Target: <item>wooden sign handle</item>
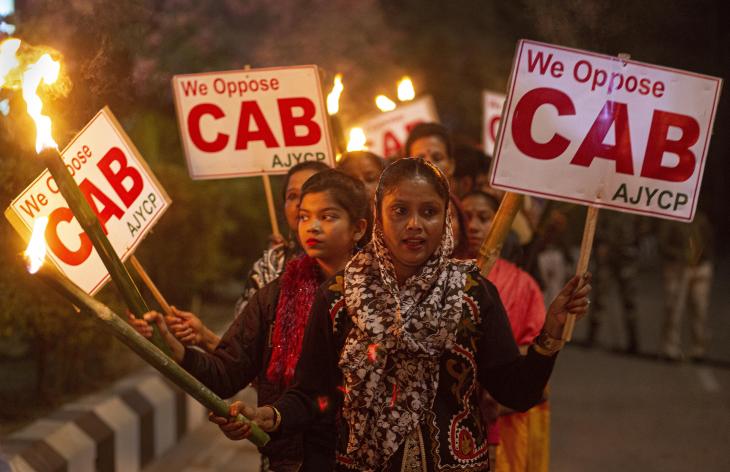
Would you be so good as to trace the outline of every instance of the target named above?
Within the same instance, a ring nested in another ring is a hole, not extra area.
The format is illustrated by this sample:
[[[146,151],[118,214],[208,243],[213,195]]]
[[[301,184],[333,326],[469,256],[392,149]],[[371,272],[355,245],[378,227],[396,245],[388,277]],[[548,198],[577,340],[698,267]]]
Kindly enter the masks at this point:
[[[582,276],[587,271],[593,244],[599,209],[594,206],[589,206],[587,212],[579,259],[576,268],[576,275]],[[576,318],[575,314],[570,313],[564,326],[563,330],[562,337],[566,342],[571,341],[575,324]]]
[[[172,314],[171,307],[147,273],[135,255],[130,256],[130,262],[134,269],[136,271],[140,278],[148,288],[162,309],[166,316],[171,316]]]
[[[262,176],[270,221],[272,229],[272,233],[277,240],[281,239],[281,234],[279,229],[275,206],[272,193],[269,175],[263,174]],[[247,64],[242,68],[245,70],[250,70],[252,65]]]
[[[511,228],[517,213],[522,206],[523,198],[522,194],[507,192],[503,197],[499,207],[496,213],[489,232],[480,247],[477,262],[480,272],[483,277],[487,278],[501,251],[503,243],[507,236]]]
[[[268,211],[272,229],[272,232],[276,240],[277,239],[281,239],[281,234],[279,228],[278,221],[276,215],[276,211],[272,193],[270,179],[268,174],[263,174],[262,176],[267,203]]]

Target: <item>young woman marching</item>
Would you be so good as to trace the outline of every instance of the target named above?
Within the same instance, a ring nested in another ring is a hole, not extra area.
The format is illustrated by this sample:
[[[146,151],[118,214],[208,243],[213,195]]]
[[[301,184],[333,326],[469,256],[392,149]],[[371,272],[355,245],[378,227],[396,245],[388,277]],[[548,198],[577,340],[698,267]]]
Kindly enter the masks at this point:
[[[496,290],[470,262],[449,259],[453,244],[448,207],[448,182],[434,166],[421,159],[401,159],[384,170],[376,195],[376,220],[371,242],[349,262],[340,279],[322,285],[315,299],[303,343],[295,384],[272,406],[254,408],[235,402],[230,413],[242,412],[266,430],[289,434],[307,429],[304,470],[326,471],[335,467],[334,453],[323,440],[315,450],[314,437],[327,438],[327,421],[337,421],[336,464],[337,470],[384,471],[488,470],[487,448],[477,406],[477,383],[483,385],[501,404],[524,411],[539,401],[561,344],[558,340],[569,311],[584,316],[590,287],[587,276],[573,278],[551,305],[542,333],[524,357],[520,355]],[[247,437],[250,427],[226,421],[221,427],[232,438]]]
[[[225,398],[230,397],[256,379],[259,405],[272,404],[291,383],[301,350],[303,334],[316,292],[322,282],[344,268],[365,232],[369,205],[362,183],[336,170],[328,170],[312,176],[303,186],[298,216],[298,235],[306,253],[289,260],[282,276],[256,292],[228,330],[212,354],[185,347],[167,330],[160,313],[152,312],[133,324],[143,335],[151,335],[151,327],[144,321],[155,322],[173,351],[174,359],[216,393]],[[299,434],[281,438],[274,436],[271,442],[260,451],[270,462],[270,470],[278,471],[298,471],[302,462],[302,439]]]
[[[242,312],[252,295],[281,275],[287,262],[292,258],[301,253],[302,249],[297,239],[298,208],[303,184],[312,176],[329,168],[325,163],[314,161],[305,161],[290,168],[285,177],[284,184],[284,212],[291,235],[287,240],[276,241],[273,247],[265,250],[262,255],[253,265],[247,277],[243,292],[236,303],[234,311],[234,319]],[[214,351],[220,341],[220,336],[211,330],[195,314],[172,307],[172,316],[166,317],[166,322],[170,330],[183,344],[199,347],[209,352]]]

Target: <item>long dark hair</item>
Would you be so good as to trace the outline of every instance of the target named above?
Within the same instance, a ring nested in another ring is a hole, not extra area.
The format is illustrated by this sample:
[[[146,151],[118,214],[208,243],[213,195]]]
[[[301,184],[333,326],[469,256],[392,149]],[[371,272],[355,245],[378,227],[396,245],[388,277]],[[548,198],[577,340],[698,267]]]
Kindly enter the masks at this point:
[[[385,167],[385,162],[383,158],[369,151],[352,151],[348,152],[345,152],[336,164],[336,168],[340,169],[349,165],[353,162],[362,159],[369,159],[381,172]]]
[[[421,123],[415,126],[411,131],[407,139],[404,149],[405,149],[406,157],[413,157],[411,148],[414,142],[419,139],[424,137],[435,136],[441,140],[446,148],[448,159],[454,159],[453,140],[452,142],[451,134],[447,128],[439,123],[432,122],[430,123]]]
[[[467,234],[467,221],[461,202],[452,192],[450,195],[450,202],[456,221],[452,221],[452,226],[458,225],[459,227],[458,239],[456,239],[454,249],[451,256],[458,259],[468,259],[470,255],[469,241]]]
[[[286,192],[291,176],[295,174],[300,171],[307,170],[311,170],[318,173],[327,170],[331,168],[328,165],[322,162],[318,161],[305,161],[297,164],[291,167],[286,174],[284,179],[282,193],[282,199],[285,200],[286,198]]]

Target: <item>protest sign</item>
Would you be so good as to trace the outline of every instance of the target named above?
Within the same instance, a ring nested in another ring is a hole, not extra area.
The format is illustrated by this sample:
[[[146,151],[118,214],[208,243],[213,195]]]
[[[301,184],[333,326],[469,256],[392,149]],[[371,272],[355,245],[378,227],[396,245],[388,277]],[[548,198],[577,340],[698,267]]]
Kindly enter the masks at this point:
[[[290,167],[304,161],[319,161],[334,166],[334,153],[319,73],[316,65],[176,75],[172,80],[180,131],[190,175],[192,179],[211,179],[286,173]]]
[[[491,157],[493,154],[499,128],[503,106],[506,96],[500,93],[489,91],[483,91],[483,138],[482,142],[484,147],[484,152]]]
[[[360,126],[363,130],[367,139],[366,144],[369,150],[383,157],[389,157],[398,155],[404,147],[408,136],[412,128],[421,122],[439,122],[438,117],[433,99],[429,96],[425,96],[400,105],[395,110],[375,115],[365,119]]]
[[[492,171],[492,185],[498,188],[554,199],[691,222],[694,215],[722,81],[714,77],[526,40],[518,44],[507,101]]]
[[[61,153],[66,166],[97,216],[112,246],[122,260],[128,258],[170,204],[170,199],[122,128],[107,107],[98,113]],[[24,238],[29,238],[35,218],[46,216],[50,219],[45,234],[49,260],[65,275],[90,295],[94,293],[109,279],[109,274],[89,239],[68,207],[49,171],[47,169],[17,197],[5,211],[6,217]]]

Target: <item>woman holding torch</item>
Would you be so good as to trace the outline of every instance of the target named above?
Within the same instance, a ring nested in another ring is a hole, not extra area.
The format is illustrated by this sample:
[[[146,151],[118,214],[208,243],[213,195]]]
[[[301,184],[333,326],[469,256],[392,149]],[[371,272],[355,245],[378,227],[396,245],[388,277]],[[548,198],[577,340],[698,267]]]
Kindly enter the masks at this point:
[[[574,277],[551,305],[541,335],[533,342],[526,356],[521,356],[512,336],[506,315],[496,290],[471,262],[450,259],[453,243],[448,206],[449,187],[444,175],[424,159],[402,159],[390,165],[382,174],[376,195],[376,219],[371,242],[348,263],[343,274],[319,287],[309,319],[294,383],[274,405],[255,408],[236,402],[230,413],[242,412],[266,430],[284,435],[307,430],[304,470],[442,470],[489,470],[484,428],[478,413],[477,384],[483,385],[500,403],[524,411],[539,401],[562,344],[559,340],[568,312],[585,315],[590,287],[587,277]],[[249,435],[249,426],[215,418],[229,437],[239,439]],[[337,434],[325,427],[335,421]]]
[[[299,211],[298,236],[304,247],[304,254],[291,258],[281,276],[254,294],[242,312],[238,315],[213,352],[207,353],[184,347],[167,328],[160,313],[154,312],[147,313],[143,320],[131,320],[142,335],[152,334],[148,322],[156,323],[173,353],[174,359],[212,390],[225,398],[232,396],[252,381],[257,380],[258,400],[260,405],[272,404],[291,383],[300,353],[304,330],[317,289],[323,281],[342,270],[365,233],[369,211],[369,203],[362,183],[338,171],[328,170],[310,177],[302,187]],[[301,435],[292,435],[285,437],[275,437],[260,451],[269,460],[271,471],[295,471],[300,469],[303,456]],[[212,417],[215,422],[226,423],[227,419]]]
[[[301,253],[302,249],[297,237],[298,210],[303,184],[313,175],[328,169],[326,164],[315,161],[305,161],[290,168],[285,177],[284,184],[284,212],[290,231],[293,235],[287,240],[274,241],[274,246],[264,251],[261,257],[253,265],[247,277],[243,292],[236,303],[234,311],[234,319],[242,313],[250,298],[260,289],[273,281],[281,275],[288,261]],[[183,344],[197,346],[209,352],[213,352],[220,341],[220,336],[211,330],[194,314],[171,307],[172,315],[165,318],[170,330]]]

